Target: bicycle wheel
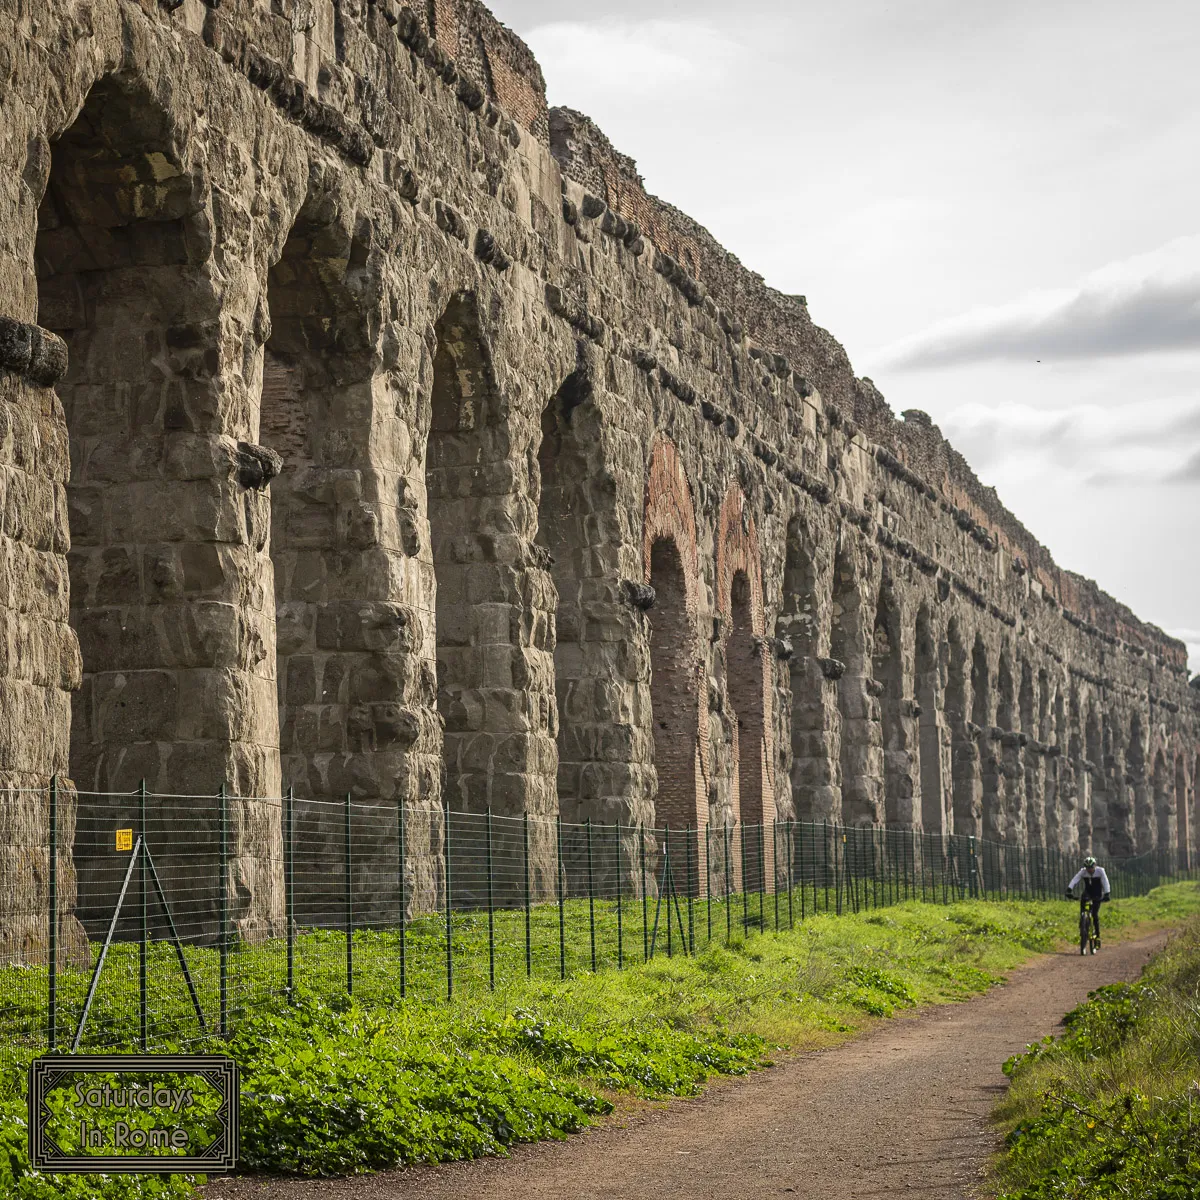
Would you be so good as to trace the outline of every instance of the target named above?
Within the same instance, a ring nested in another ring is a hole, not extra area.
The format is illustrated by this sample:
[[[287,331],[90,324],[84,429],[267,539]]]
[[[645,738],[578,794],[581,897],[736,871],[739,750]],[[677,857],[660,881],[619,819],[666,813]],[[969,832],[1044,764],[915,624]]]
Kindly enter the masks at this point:
[[[1083,908],[1080,915],[1080,954],[1085,955],[1090,951],[1091,928],[1090,914]]]

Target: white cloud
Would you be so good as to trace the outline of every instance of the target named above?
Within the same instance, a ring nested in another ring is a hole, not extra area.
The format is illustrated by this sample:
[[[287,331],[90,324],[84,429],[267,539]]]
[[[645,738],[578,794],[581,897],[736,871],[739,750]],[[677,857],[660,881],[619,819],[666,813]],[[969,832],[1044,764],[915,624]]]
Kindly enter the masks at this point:
[[[594,22],[560,21],[535,26],[524,34],[545,72],[551,104],[566,104],[588,111],[588,102],[599,99],[598,110],[611,109],[614,99],[636,100],[691,82],[717,83],[742,52],[738,44],[707,21],[657,19],[639,20],[606,19]]]
[[[1108,485],[1116,482],[1152,484],[1200,482],[1196,467],[1200,454],[1200,401],[1136,401],[1113,405],[1078,404],[1055,409],[1014,402],[1001,404],[963,403],[941,420],[944,433],[985,477],[1003,464],[1009,472],[1033,478],[1050,469],[1082,482]]]
[[[1200,234],[1176,239],[1151,252],[1116,261],[1086,275],[1072,287],[1030,293],[1013,303],[970,311],[935,324],[920,333],[892,344],[874,357],[883,366],[898,368],[927,368],[990,360],[1045,360],[1102,358],[1169,351],[1200,351]]]

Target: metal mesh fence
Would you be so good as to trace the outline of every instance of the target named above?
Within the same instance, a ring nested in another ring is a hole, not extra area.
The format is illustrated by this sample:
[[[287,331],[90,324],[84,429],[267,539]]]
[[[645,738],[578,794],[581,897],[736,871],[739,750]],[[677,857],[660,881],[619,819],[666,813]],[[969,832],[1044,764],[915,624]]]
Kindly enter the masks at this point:
[[[103,795],[51,789],[2,794],[11,825],[38,832],[33,844],[10,850],[0,896],[0,1033],[9,1049],[92,1049],[173,1043],[229,1032],[250,1013],[300,995],[442,999],[527,978],[560,979],[582,972],[614,969],[788,928],[816,914],[864,911],[914,899],[946,904],[966,898],[1031,899],[1060,896],[1078,861],[1053,848],[893,829],[793,822],[670,829],[464,812],[383,802],[317,801],[291,797]],[[1136,894],[1183,875],[1166,853],[1104,863],[1117,897]]]

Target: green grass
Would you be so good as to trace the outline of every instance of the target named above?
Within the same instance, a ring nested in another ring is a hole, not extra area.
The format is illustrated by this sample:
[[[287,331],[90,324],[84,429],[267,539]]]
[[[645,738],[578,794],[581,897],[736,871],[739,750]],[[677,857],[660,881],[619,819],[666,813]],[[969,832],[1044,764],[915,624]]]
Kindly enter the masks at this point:
[[[230,1047],[243,1069],[242,1149],[245,1168],[306,1174],[350,1173],[410,1162],[441,1161],[498,1153],[517,1141],[567,1136],[626,1098],[694,1094],[711,1076],[751,1071],[772,1056],[843,1040],[873,1021],[922,1004],[963,1000],[1002,979],[1011,968],[1073,933],[1074,907],[1061,901],[936,905],[911,902],[856,915],[811,917],[793,929],[714,943],[691,957],[675,956],[558,980],[557,912],[545,930],[553,954],[539,955],[534,978],[524,975],[523,919],[516,963],[499,973],[495,993],[489,992],[485,915],[482,935],[463,923],[454,1000],[444,1000],[444,962],[435,952],[436,926],[409,937],[411,994],[403,1002],[398,995],[395,933],[358,934],[354,952],[363,972],[352,1001],[343,994],[344,950],[336,934],[315,934],[301,940],[300,954],[308,959],[298,1004],[288,1007],[277,993],[278,965],[267,953],[247,956],[238,978],[260,981],[240,994],[261,994],[262,1007],[239,1020]],[[52,1196],[181,1197],[189,1190],[187,1180],[42,1180],[23,1172],[23,1128],[19,1128],[22,1052],[3,1076],[0,1102],[10,1120],[0,1149],[0,1194],[26,1200]],[[1112,903],[1106,932],[1147,922],[1173,922],[1200,909],[1200,888],[1175,884],[1145,897]],[[128,987],[114,987],[102,1000],[100,1031],[129,1050],[137,1012]],[[590,964],[590,937],[586,923],[567,921],[569,969]],[[117,947],[116,980],[137,961],[131,947]],[[210,988],[211,951],[193,950],[197,970]],[[631,958],[641,957],[641,933],[630,934]],[[216,1039],[189,1043],[189,1049],[223,1049]]]
[[[1140,1200],[1183,1200],[1200,1194],[1200,920],[1194,916],[1150,965],[1139,982],[1101,987],[1066,1017],[1067,1033],[1035,1045],[1005,1065],[1013,1084],[996,1114],[1006,1133],[1005,1150],[996,1167],[996,1179],[1005,1200],[1083,1200],[1095,1196],[1136,1197]]]

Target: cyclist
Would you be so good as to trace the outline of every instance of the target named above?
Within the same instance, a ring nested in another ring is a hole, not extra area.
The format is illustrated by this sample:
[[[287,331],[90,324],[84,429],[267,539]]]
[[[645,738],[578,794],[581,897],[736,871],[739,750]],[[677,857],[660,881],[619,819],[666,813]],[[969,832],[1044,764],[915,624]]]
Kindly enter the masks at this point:
[[[1100,947],[1100,926],[1099,917],[1100,905],[1110,899],[1110,884],[1106,873],[1103,868],[1098,866],[1095,858],[1089,855],[1085,858],[1083,867],[1068,884],[1066,894],[1068,898],[1075,899],[1075,888],[1082,882],[1083,887],[1079,897],[1081,910],[1090,904],[1092,922],[1095,933],[1095,944],[1097,951]]]

